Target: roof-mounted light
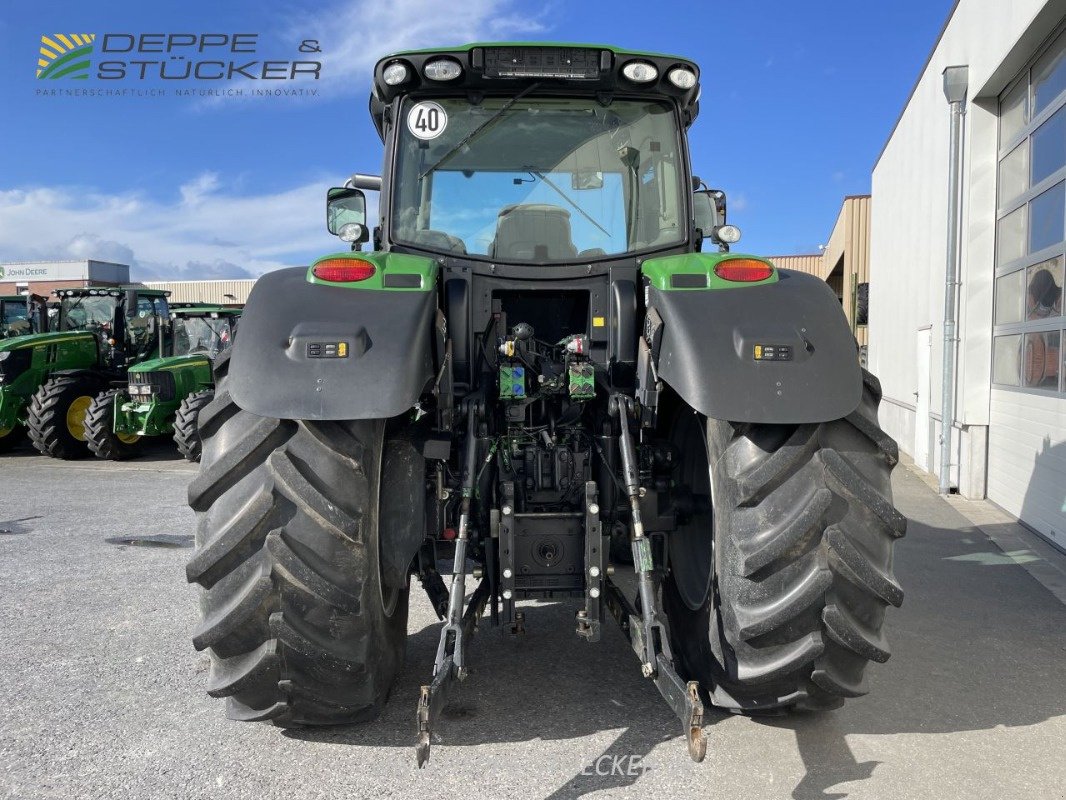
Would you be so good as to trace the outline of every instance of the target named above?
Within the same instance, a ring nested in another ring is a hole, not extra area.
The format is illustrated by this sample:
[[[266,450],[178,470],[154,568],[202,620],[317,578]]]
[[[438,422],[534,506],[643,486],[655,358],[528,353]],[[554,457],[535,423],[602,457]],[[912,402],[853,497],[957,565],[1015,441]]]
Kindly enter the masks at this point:
[[[384,67],[382,74],[382,78],[385,84],[389,86],[396,86],[401,84],[408,80],[410,76],[410,70],[407,65],[402,62],[393,62]]]
[[[675,67],[667,73],[668,80],[676,87],[683,90],[687,90],[693,88],[697,81],[695,72],[685,67]]]
[[[628,62],[623,66],[622,71],[623,75],[629,80],[635,83],[648,83],[654,81],[658,78],[658,69],[652,64],[645,61],[634,60]]]
[[[460,77],[463,71],[462,67],[458,61],[450,58],[438,58],[426,62],[423,67],[423,74],[427,79],[439,82],[450,81]]]

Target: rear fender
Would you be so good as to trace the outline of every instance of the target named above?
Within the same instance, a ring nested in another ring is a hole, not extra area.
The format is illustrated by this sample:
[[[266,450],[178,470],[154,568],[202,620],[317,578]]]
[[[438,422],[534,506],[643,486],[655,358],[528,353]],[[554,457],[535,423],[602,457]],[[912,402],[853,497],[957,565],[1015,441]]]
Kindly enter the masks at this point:
[[[649,321],[645,331],[659,378],[695,410],[709,417],[736,422],[782,424],[819,423],[844,417],[856,409],[862,397],[862,379],[855,340],[837,298],[825,282],[805,273],[777,269],[775,280],[757,284],[738,283],[726,288],[670,289],[668,283],[652,281],[648,288]]]
[[[306,268],[290,268],[266,274],[256,282],[242,316],[240,337],[233,342],[228,385],[235,404],[259,416],[311,420],[377,419],[394,417],[413,407],[433,375],[432,350],[433,322],[436,310],[435,263],[424,258],[434,269],[425,268],[417,286],[413,279],[401,281],[403,289],[390,289],[387,254],[351,254],[379,264],[385,279],[366,288],[309,281]]]

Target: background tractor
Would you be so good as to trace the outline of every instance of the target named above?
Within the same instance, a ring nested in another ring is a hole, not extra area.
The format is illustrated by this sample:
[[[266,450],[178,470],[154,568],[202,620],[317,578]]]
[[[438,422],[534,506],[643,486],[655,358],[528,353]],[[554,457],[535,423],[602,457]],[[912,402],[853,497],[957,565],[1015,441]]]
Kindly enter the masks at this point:
[[[200,454],[200,441],[196,422],[199,412],[213,397],[212,361],[232,344],[240,309],[200,304],[183,304],[172,309],[171,355],[143,361],[129,368],[126,387],[109,389],[96,396],[86,413],[85,432],[89,450],[102,459],[121,459],[136,455],[145,437],[171,434],[180,452],[190,461],[198,461]]]
[[[725,196],[691,174],[686,132],[698,115],[699,69],[687,59],[590,45],[479,44],[394,54],[376,64],[369,111],[385,146],[385,179],[357,174],[327,195],[327,227],[353,247],[301,269],[278,270],[259,278],[242,316],[241,341],[216,361],[216,397],[199,415],[204,455],[188,496],[199,522],[188,578],[201,586],[202,618],[193,645],[210,653],[209,694],[226,699],[229,717],[288,725],[344,723],[369,719],[380,710],[404,657],[410,578],[418,579],[443,622],[433,670],[417,699],[417,763],[428,760],[432,733],[454,683],[468,677],[474,625],[482,616],[517,633],[527,624],[519,600],[538,599],[573,604],[576,634],[594,643],[609,614],[632,644],[642,671],[676,713],[692,759],[704,758],[703,704],[743,714],[831,708],[866,691],[865,665],[890,656],[882,628],[886,608],[903,600],[892,570],[892,547],[906,523],[893,506],[889,475],[898,458],[895,443],[878,427],[879,384],[858,364],[857,349],[838,300],[822,280],[728,250],[740,232],[725,222]],[[378,220],[366,220],[364,190],[380,190]],[[627,542],[630,566],[611,556],[611,539]],[[437,569],[452,564],[447,584]]]
[[[26,335],[33,333],[42,333],[48,331],[48,319],[45,298],[34,295],[14,295],[12,296],[0,296],[0,338],[7,338]]]
[[[7,450],[27,433],[36,448],[45,455],[66,459],[88,455],[84,427],[85,415],[94,397],[115,382],[124,382],[127,368],[151,356],[164,354],[169,346],[169,313],[166,300],[167,292],[131,286],[57,289],[58,311],[50,326],[50,331],[0,340],[0,450]]]

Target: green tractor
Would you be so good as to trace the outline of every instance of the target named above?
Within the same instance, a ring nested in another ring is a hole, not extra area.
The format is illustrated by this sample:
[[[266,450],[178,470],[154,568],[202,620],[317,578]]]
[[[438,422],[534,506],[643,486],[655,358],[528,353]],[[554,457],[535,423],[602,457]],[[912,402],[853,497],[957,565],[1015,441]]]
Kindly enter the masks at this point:
[[[137,454],[145,438],[171,433],[180,453],[191,461],[199,460],[201,447],[197,426],[198,413],[214,396],[211,364],[233,341],[241,309],[191,303],[172,306],[171,355],[142,361],[129,369],[127,387],[108,389],[97,396],[89,407],[85,419],[85,433],[89,449],[100,458],[115,460],[132,457]]]
[[[11,296],[0,296],[0,339],[27,335],[33,333],[42,333],[48,331],[48,318],[45,298],[34,295],[15,295]]]
[[[58,300],[58,311],[49,332],[0,339],[0,451],[8,450],[28,433],[33,445],[43,454],[62,459],[79,458],[89,454],[85,433],[85,416],[95,396],[115,382],[124,381],[127,368],[147,358],[165,353],[169,345],[169,312],[166,299],[167,292],[132,286],[115,287],[71,288],[53,291]]]
[[[200,585],[202,617],[193,645],[210,653],[209,694],[226,700],[231,719],[322,726],[370,719],[380,711],[404,659],[410,585],[417,578],[443,623],[433,669],[412,706],[418,724],[417,762],[424,765],[448,694],[469,674],[478,622],[521,633],[531,600],[573,604],[576,634],[593,643],[612,616],[636,653],[641,672],[673,709],[693,760],[705,757],[704,704],[743,714],[834,708],[866,691],[866,665],[890,657],[882,629],[887,606],[899,606],[903,593],[892,573],[893,547],[907,523],[893,505],[890,478],[898,448],[878,426],[879,383],[859,366],[856,344],[835,294],[819,279],[729,250],[740,232],[725,222],[726,198],[692,174],[686,133],[698,114],[699,68],[686,58],[597,46],[511,43],[396,53],[376,64],[369,112],[385,147],[385,179],[357,174],[327,195],[327,224],[352,249],[260,277],[243,312],[241,339],[215,362],[216,396],[198,417],[204,452],[188,496],[199,522],[187,579]],[[367,222],[364,190],[380,190],[379,219]]]

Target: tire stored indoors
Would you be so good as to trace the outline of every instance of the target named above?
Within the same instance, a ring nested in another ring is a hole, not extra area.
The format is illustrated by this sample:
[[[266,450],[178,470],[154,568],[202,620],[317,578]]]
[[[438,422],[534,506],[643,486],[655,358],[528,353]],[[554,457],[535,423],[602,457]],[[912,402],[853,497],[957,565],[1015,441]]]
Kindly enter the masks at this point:
[[[906,532],[906,519],[893,507],[890,474],[898,459],[896,443],[877,426],[880,382],[864,369],[861,406],[845,418],[823,424],[795,425],[734,424],[700,417],[688,409],[676,414],[670,436],[680,452],[680,480],[694,488],[693,511],[670,539],[670,573],[664,584],[664,604],[669,620],[673,647],[688,678],[701,681],[715,705],[736,711],[755,712],[789,708],[830,709],[867,691],[864,675],[867,662],[888,660],[890,650],[881,632],[887,605],[900,606],[903,594],[892,573],[893,543]]]
[[[209,694],[227,699],[227,716],[240,720],[270,720],[281,725],[349,723],[373,718],[382,706],[405,652],[408,590],[385,587],[381,578],[378,523],[379,487],[385,422],[307,422],[259,417],[236,407],[227,388],[228,351],[216,360],[216,395],[198,416],[203,447],[200,472],[189,488],[189,503],[197,513],[196,552],[187,567],[187,578],[201,586],[202,621],[194,633],[194,647],[210,652]]]

